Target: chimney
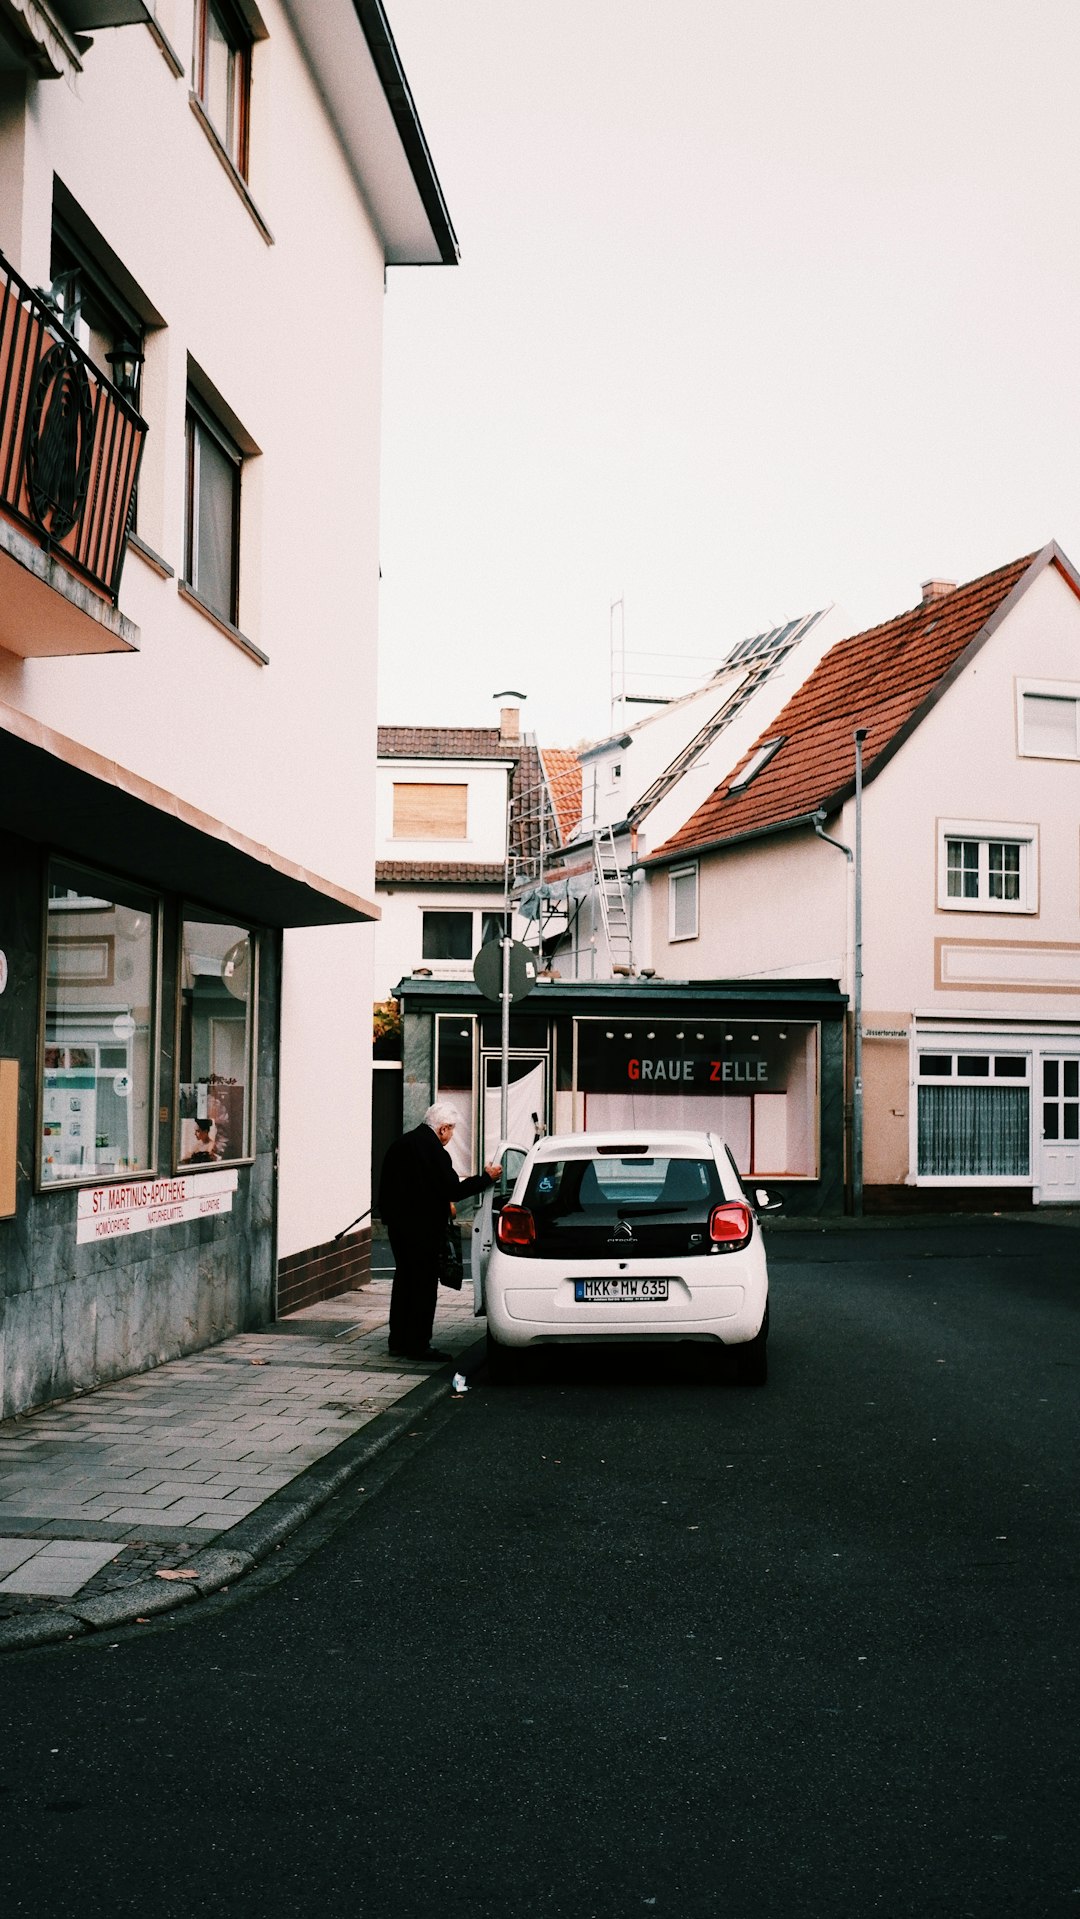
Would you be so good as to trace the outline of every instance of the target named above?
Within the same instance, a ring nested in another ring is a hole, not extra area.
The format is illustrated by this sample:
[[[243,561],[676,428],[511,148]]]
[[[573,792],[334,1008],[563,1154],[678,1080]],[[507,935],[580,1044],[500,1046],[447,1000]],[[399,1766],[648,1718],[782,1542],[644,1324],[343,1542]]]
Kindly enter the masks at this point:
[[[957,582],[940,578],[932,578],[922,583],[921,589],[922,599],[921,604],[928,605],[945,597],[956,590]]]
[[[506,744],[517,745],[521,742],[520,705],[500,706],[500,718],[499,729],[501,741]],[[500,700],[505,699],[520,702],[527,697],[525,693],[515,689],[505,689],[497,693],[493,697]]]

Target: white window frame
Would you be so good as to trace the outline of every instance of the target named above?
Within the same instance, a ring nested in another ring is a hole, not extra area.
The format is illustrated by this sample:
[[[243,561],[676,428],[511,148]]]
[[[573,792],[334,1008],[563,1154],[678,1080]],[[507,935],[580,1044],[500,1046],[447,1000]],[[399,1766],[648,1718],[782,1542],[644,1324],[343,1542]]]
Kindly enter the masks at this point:
[[[939,911],[999,915],[1031,915],[1038,912],[1039,829],[1037,824],[980,820],[943,819],[938,821],[936,905]],[[953,897],[948,894],[948,843],[955,840],[975,841],[979,844],[979,894],[974,897]],[[1019,844],[1019,897],[1016,901],[989,897],[989,846],[993,843]]]
[[[1017,733],[1017,750],[1020,757],[1035,757],[1068,762],[1080,759],[1080,683],[1076,682],[1026,679],[1016,681]],[[1025,698],[1029,695],[1048,698],[1071,700],[1075,708],[1075,750],[1071,753],[1047,752],[1027,743],[1025,732]]]
[[[917,1027],[912,1033],[909,1114],[909,1184],[921,1188],[1030,1188],[1036,1184],[1036,1121],[1037,1099],[1035,1073],[1037,1049],[1029,1036],[1005,1033],[941,1031]],[[919,1087],[945,1084],[985,1086],[1025,1086],[1029,1095],[1029,1172],[1025,1175],[988,1174],[924,1174],[919,1172]],[[947,1076],[933,1076],[922,1073],[919,1060],[922,1053],[954,1056],[954,1073]],[[991,1070],[988,1076],[966,1076],[955,1070],[960,1056],[990,1055]],[[1024,1060],[1026,1070],[1023,1077],[996,1077],[992,1062],[997,1055]]]
[[[418,963],[435,971],[459,971],[463,968],[471,969],[478,943],[477,912],[472,906],[450,905],[441,902],[424,904],[420,909],[420,959]],[[436,958],[426,955],[423,950],[426,917],[430,914],[452,915],[470,919],[469,941],[470,951],[464,956],[456,959]]]
[[[668,906],[668,939],[671,944],[698,938],[699,932],[699,864],[695,861],[669,869]],[[676,904],[677,882],[693,878],[693,931],[676,931]]]

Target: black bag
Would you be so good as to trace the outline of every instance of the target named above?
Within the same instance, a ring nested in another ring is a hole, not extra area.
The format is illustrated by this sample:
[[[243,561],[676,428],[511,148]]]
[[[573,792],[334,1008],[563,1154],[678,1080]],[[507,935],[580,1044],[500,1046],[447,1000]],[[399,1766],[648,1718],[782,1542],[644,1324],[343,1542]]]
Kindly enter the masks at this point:
[[[448,1222],[445,1231],[443,1243],[440,1249],[438,1265],[438,1277],[440,1283],[454,1290],[462,1290],[464,1273],[462,1244],[460,1229],[452,1222]]]

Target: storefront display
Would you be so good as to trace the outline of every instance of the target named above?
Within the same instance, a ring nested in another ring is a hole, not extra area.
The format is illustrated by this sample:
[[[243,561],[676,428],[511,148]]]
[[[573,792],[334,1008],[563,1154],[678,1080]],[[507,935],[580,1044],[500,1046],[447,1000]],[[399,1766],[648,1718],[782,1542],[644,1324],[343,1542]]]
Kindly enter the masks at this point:
[[[155,1061],[151,1041],[156,1013],[158,905],[149,895],[59,862],[50,865],[47,904],[45,1018],[41,1076],[40,1177],[41,1185],[149,1169],[152,1164]]]
[[[789,1183],[788,1210],[839,1210],[843,1202],[843,1024],[846,1002],[833,981],[669,983],[668,981],[543,982],[510,1014],[508,1128],[510,1139],[529,1145],[539,1132],[617,1130],[621,1127],[714,1130],[727,1141],[743,1175]],[[502,1083],[499,1013],[487,1006],[472,983],[417,979],[402,980],[397,992],[403,1020],[405,1126],[417,1123],[431,1098],[448,1098],[460,1111],[462,1164],[493,1151],[501,1130]]]
[[[180,994],[177,1166],[241,1161],[250,1156],[248,1089],[251,1075],[256,945],[246,928],[202,918],[183,919]]]

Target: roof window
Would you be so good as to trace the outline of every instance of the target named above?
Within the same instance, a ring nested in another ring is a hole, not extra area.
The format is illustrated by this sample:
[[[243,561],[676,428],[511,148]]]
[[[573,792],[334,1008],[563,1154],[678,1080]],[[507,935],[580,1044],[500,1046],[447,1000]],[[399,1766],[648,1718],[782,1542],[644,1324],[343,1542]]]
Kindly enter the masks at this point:
[[[775,755],[784,743],[784,736],[778,736],[759,745],[738,774],[729,784],[729,793],[736,794],[743,792]]]

